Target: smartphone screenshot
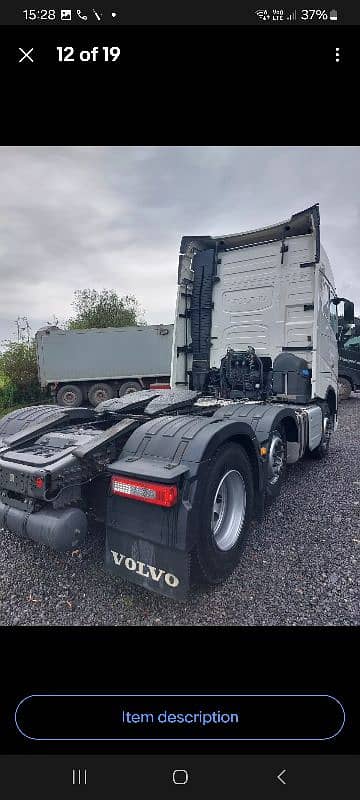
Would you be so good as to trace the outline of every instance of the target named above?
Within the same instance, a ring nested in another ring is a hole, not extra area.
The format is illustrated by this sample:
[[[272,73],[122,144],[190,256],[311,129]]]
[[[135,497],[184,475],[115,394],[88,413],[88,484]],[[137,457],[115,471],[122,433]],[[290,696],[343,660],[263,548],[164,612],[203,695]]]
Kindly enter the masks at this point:
[[[212,5],[202,3],[126,3],[82,8],[3,6],[0,12],[2,99],[0,163],[0,792],[8,800],[60,798],[210,798],[347,800],[358,795],[360,723],[357,656],[359,645],[360,466],[360,342],[359,213],[360,147],[356,142],[356,86],[360,13],[355,9]]]

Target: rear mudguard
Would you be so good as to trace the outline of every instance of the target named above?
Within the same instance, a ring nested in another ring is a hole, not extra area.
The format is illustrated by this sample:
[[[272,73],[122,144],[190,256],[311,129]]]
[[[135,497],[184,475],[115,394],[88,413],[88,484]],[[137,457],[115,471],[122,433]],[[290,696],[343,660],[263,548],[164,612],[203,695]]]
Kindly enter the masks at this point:
[[[239,440],[247,452],[253,471],[255,498],[255,514],[260,518],[263,512],[265,489],[265,461],[260,454],[260,447],[281,420],[286,418],[294,425],[293,436],[296,432],[296,412],[287,406],[248,402],[219,408],[212,417],[188,415],[158,417],[142,425],[133,432],[126,443],[119,458],[107,467],[111,474],[119,474],[141,479],[179,485],[180,501],[175,507],[168,509],[131,499],[109,494],[106,518],[106,566],[114,574],[119,575],[147,588],[168,596],[181,598],[186,595],[190,582],[190,555],[196,542],[201,504],[197,486],[216,450],[230,440]]]

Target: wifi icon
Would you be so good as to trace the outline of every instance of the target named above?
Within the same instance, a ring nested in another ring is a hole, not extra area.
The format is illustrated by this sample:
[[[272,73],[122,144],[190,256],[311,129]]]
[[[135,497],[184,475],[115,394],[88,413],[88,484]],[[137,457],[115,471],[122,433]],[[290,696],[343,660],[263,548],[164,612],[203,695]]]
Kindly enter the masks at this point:
[[[265,9],[261,9],[263,10],[258,10],[254,13],[263,21],[265,21],[270,20],[270,16],[269,12]]]

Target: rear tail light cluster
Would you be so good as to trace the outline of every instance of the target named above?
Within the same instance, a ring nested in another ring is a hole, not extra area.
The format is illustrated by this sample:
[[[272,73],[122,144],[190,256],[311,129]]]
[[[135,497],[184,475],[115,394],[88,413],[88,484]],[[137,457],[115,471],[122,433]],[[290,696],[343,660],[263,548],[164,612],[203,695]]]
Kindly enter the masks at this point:
[[[119,475],[113,475],[111,481],[111,490],[113,494],[168,508],[172,507],[177,503],[178,497],[178,490],[176,485],[168,485],[139,480],[132,479]]]

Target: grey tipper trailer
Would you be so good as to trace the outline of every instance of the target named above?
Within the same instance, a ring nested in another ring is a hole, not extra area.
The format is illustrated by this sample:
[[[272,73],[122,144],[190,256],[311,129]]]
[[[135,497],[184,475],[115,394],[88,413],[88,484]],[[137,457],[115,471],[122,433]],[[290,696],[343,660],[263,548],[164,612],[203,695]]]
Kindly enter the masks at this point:
[[[95,407],[99,402],[146,388],[154,383],[166,386],[170,379],[172,341],[174,325],[170,324],[82,330],[63,330],[55,326],[49,326],[39,330],[36,334],[36,341],[39,379],[42,388],[50,387],[59,405],[72,408],[81,406],[88,401]]]

